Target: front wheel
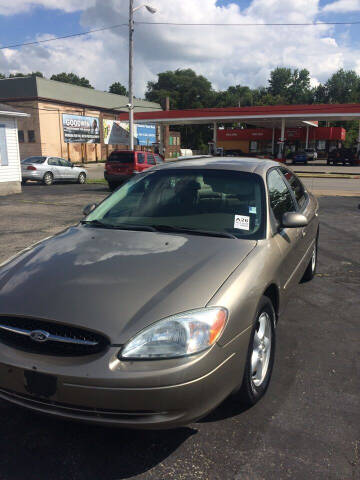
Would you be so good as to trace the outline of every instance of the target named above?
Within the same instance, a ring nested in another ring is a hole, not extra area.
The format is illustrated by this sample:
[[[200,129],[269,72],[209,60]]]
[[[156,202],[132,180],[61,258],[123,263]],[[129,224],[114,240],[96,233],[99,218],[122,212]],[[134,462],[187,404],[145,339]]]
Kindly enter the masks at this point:
[[[317,263],[318,253],[318,249],[317,240],[315,243],[310,261],[304,274],[302,280],[302,282],[306,282],[311,281],[314,277],[316,273]]]
[[[82,173],[79,174],[78,181],[79,184],[85,184],[86,182],[86,174],[82,172]]]
[[[54,180],[51,172],[46,172],[43,178],[43,183],[48,186],[52,185]]]
[[[275,332],[275,326],[276,316],[272,302],[268,297],[263,296],[260,302],[255,323],[252,330],[248,351],[243,381],[239,393],[240,400],[244,405],[249,406],[255,405],[264,395],[269,385],[272,373],[275,355],[275,347],[276,343]]]

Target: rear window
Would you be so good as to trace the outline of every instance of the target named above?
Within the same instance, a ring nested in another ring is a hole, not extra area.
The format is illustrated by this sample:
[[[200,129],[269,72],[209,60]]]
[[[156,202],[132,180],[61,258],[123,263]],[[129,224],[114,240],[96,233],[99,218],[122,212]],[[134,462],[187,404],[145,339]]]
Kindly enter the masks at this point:
[[[45,162],[46,158],[47,157],[30,157],[20,162],[23,164],[41,164]]]
[[[111,153],[108,159],[108,162],[114,162],[126,164],[130,164],[134,162],[134,153],[132,152],[115,152]]]

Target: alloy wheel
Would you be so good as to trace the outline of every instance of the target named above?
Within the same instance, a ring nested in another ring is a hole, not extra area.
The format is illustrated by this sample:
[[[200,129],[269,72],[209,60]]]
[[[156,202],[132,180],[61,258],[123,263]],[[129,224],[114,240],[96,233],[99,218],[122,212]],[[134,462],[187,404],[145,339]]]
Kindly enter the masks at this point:
[[[317,249],[315,244],[312,256],[311,263],[312,272],[315,272],[317,257]]]
[[[253,350],[251,358],[251,366],[252,380],[255,386],[258,387],[263,383],[268,371],[271,352],[272,337],[271,318],[267,312],[262,312],[259,317],[256,330],[254,335],[253,346]]]
[[[47,185],[51,185],[53,183],[53,179],[52,174],[48,172],[44,176],[44,183]]]

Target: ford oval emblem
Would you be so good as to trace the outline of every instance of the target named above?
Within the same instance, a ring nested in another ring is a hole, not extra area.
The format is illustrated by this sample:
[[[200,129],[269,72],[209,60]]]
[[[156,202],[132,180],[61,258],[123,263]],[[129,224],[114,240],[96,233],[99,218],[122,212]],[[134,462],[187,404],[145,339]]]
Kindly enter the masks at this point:
[[[33,330],[35,331],[31,331],[29,337],[34,341],[39,343],[43,343],[47,341],[50,335],[48,332],[41,330]]]

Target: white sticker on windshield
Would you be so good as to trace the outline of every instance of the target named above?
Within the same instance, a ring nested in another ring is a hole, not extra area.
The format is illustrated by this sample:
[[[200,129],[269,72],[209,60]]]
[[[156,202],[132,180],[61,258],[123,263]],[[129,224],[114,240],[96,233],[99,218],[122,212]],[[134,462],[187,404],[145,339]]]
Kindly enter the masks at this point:
[[[257,212],[256,207],[252,206],[249,206],[249,213],[252,214],[256,214]]]
[[[250,228],[250,217],[248,216],[239,215],[235,215],[234,224],[234,228],[239,229],[245,230],[249,230]]]

